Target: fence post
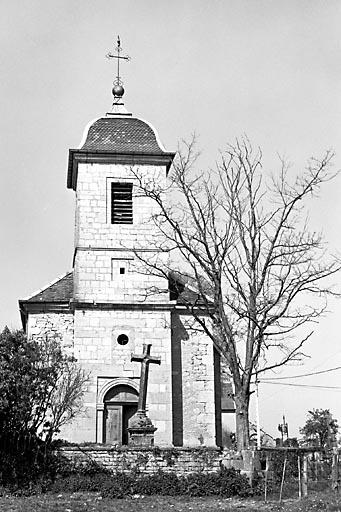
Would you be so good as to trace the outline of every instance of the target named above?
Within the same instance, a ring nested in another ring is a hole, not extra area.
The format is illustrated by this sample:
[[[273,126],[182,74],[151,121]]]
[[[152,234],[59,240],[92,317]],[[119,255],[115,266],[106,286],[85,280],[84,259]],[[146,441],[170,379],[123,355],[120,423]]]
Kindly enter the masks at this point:
[[[264,495],[264,501],[267,502],[267,490],[268,482],[269,464],[269,455],[267,451],[266,456],[266,461],[265,478]]]
[[[339,482],[338,453],[338,449],[337,447],[333,447],[332,466],[332,489],[337,492],[338,490]]]
[[[300,500],[302,496],[301,481],[301,457],[299,451],[298,454],[298,460],[297,458],[298,464],[298,496]]]
[[[287,453],[286,451],[285,456],[283,467],[282,477],[280,491],[279,502],[281,502],[282,498],[283,487],[285,478],[286,467],[287,461]]]
[[[305,453],[304,452],[303,458],[303,462],[302,481],[302,495],[303,497],[307,497],[308,493],[308,455]]]

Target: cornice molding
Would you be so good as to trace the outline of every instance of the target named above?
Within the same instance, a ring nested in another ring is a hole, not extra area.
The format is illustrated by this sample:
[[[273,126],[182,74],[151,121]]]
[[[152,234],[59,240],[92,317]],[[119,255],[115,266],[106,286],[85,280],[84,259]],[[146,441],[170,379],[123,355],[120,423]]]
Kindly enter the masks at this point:
[[[175,155],[173,152],[147,153],[143,152],[120,152],[93,150],[70,149],[69,152],[68,171],[67,180],[67,188],[71,188],[75,191],[77,186],[78,166],[79,163],[121,164],[136,165],[147,165],[166,166],[167,175]]]

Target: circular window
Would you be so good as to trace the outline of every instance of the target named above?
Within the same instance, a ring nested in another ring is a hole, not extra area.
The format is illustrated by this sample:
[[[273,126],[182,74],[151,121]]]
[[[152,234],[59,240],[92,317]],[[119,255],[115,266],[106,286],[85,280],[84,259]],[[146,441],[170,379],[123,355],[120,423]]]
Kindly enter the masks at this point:
[[[122,345],[126,345],[128,343],[129,339],[127,335],[125,334],[120,334],[117,338],[117,340],[118,344]]]

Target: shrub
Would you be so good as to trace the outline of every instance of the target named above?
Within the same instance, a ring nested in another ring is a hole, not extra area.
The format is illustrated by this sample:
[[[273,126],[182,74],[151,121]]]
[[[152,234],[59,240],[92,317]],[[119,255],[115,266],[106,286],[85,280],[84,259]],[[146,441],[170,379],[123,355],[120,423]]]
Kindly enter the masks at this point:
[[[108,495],[108,490],[112,488],[114,497],[124,497],[123,493],[130,494],[130,488],[127,489],[127,484],[123,482],[123,478],[113,478],[113,476],[106,473],[89,474],[79,473],[73,473],[65,477],[58,477],[49,487],[49,491],[55,493],[68,492],[72,493],[77,492],[99,492],[104,495]]]
[[[186,493],[190,496],[208,496],[216,494],[220,494],[220,474],[213,474],[195,473],[189,475],[185,477],[186,489]]]
[[[281,482],[283,471],[284,461],[286,458],[286,471],[285,473],[286,481],[291,480],[296,480],[298,477],[298,466],[297,461],[298,453],[297,451],[291,452],[279,451],[271,452],[270,457],[271,465],[273,473],[274,481],[277,485]]]
[[[60,453],[46,455],[48,464],[45,472],[41,473],[41,468],[39,464],[36,472],[34,465],[30,471],[30,478],[20,480],[20,485],[7,486],[7,491],[26,495],[42,493],[47,491],[56,493],[67,492],[99,492],[103,497],[114,498],[124,498],[133,494],[148,495],[166,495],[173,496],[182,495],[203,497],[216,495],[224,497],[241,496],[249,496],[252,491],[246,477],[233,469],[223,469],[216,473],[206,474],[202,472],[179,476],[175,473],[162,472],[146,475],[137,475],[132,472],[128,473],[118,473],[114,474],[91,460],[87,463],[70,461]]]
[[[174,473],[165,473],[160,470],[157,474],[147,475],[142,476],[136,481],[134,486],[136,494],[155,495],[168,495],[173,496],[183,494],[183,479],[179,477]]]
[[[202,497],[205,496],[220,495],[225,497],[238,496],[249,496],[252,491],[246,477],[233,469],[225,469],[217,473],[208,474],[200,473],[196,473],[185,476],[178,476],[174,473],[169,473],[159,472],[155,474],[142,476],[136,479],[124,474],[118,474],[114,475],[106,481],[106,485],[102,487],[102,493],[104,497],[117,498],[124,497],[130,494],[155,495],[185,495]]]
[[[225,497],[229,497],[236,496],[244,497],[248,496],[252,494],[252,490],[249,483],[248,479],[245,475],[241,475],[239,471],[238,471],[233,468],[227,469],[222,469],[219,475],[220,477],[220,494]]]

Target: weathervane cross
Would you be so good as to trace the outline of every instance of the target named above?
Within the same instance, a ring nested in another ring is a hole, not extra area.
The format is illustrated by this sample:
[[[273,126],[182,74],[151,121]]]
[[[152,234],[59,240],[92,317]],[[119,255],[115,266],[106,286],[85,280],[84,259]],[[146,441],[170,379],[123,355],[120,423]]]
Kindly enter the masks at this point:
[[[117,74],[116,79],[114,83],[114,85],[122,85],[122,81],[120,77],[120,59],[124,60],[129,61],[130,57],[126,55],[121,55],[122,48],[121,47],[120,37],[118,35],[117,41],[117,45],[115,49],[116,51],[116,55],[111,53],[110,52],[105,55],[109,59],[117,59]]]

